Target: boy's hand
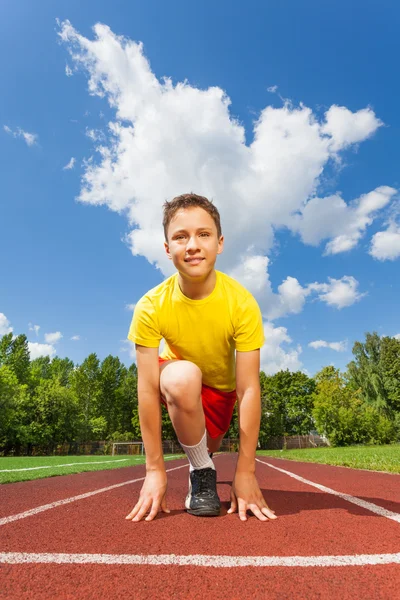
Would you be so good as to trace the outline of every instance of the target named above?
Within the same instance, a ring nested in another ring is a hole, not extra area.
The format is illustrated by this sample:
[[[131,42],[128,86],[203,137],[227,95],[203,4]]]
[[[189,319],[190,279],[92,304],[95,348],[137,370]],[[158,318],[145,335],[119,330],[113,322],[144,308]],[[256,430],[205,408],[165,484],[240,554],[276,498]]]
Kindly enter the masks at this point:
[[[277,518],[273,511],[268,506],[259,487],[258,483],[254,474],[246,472],[237,472],[234,478],[231,491],[231,506],[228,512],[230,514],[238,511],[240,520],[247,521],[246,511],[250,509],[259,520],[264,521]]]
[[[134,522],[137,522],[141,520],[147,512],[149,513],[145,520],[150,521],[154,519],[160,510],[168,514],[171,511],[167,508],[166,501],[167,477],[165,470],[151,470],[153,471],[148,471],[140,493],[139,500],[129,515],[125,518]]]

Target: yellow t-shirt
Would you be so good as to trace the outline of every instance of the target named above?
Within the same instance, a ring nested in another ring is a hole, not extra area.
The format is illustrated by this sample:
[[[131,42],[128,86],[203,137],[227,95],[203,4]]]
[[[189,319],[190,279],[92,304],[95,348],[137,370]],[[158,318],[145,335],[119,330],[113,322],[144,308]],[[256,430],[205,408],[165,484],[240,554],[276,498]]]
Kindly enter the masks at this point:
[[[166,341],[161,357],[167,359],[183,359],[195,363],[203,373],[203,384],[224,391],[232,391],[236,388],[235,375],[235,351],[251,351],[262,347],[264,343],[264,335],[260,308],[251,293],[235,280],[222,272],[216,271],[216,285],[211,294],[202,300],[193,300],[185,296],[180,289],[178,281],[178,273],[170,277],[143,296],[136,304],[128,337],[134,343],[148,347],[158,347],[162,338]]]

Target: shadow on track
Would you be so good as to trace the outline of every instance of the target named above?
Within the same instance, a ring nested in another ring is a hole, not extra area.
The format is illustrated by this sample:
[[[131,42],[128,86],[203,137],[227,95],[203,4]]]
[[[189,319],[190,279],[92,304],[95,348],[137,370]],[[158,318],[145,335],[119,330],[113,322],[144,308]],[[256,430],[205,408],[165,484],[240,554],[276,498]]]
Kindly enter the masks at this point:
[[[339,509],[347,510],[350,514],[364,516],[375,516],[381,518],[379,515],[349,502],[341,498],[328,493],[320,492],[308,492],[286,491],[262,488],[261,490],[269,506],[275,511],[277,516],[297,514],[304,511],[313,511]],[[396,513],[400,514],[400,503],[379,498],[360,496],[353,496],[360,499]],[[226,513],[230,504],[224,501],[221,515]],[[218,481],[218,486],[223,485],[232,486],[232,481]]]

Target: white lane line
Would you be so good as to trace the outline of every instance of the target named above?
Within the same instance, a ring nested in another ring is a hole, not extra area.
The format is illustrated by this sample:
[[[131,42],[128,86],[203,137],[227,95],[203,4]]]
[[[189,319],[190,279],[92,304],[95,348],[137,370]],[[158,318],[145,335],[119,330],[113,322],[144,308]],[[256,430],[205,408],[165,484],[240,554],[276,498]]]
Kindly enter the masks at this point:
[[[57,465],[41,466],[26,468],[8,469],[4,469],[0,470],[0,473],[5,472],[11,472],[28,471],[40,469],[44,469],[64,467],[71,466],[82,465],[101,464],[105,464],[121,462],[131,460],[140,460],[144,457],[133,457],[127,458],[114,460],[100,461],[95,461],[83,462],[64,464]],[[177,454],[175,455],[166,455],[164,460],[170,460],[179,457],[183,458],[182,454]]]
[[[40,469],[46,469],[66,467],[78,465],[105,464],[111,463],[115,463],[130,460],[128,459],[116,459],[118,460],[96,461],[82,462],[65,464],[40,466],[27,468],[5,469],[0,470],[0,473],[5,472],[13,472],[28,471]]]
[[[149,565],[162,566],[169,565],[223,568],[246,567],[333,567],[400,564],[400,553],[388,554],[335,555],[331,556],[245,556],[177,555],[173,554],[161,555],[134,555],[124,554],[120,555],[104,554],[27,553],[10,552],[2,552],[0,556],[0,563],[15,564],[37,563],[74,564],[130,565]]]
[[[92,496],[128,485],[144,480],[145,476],[137,479],[130,480],[82,494],[73,497],[67,498],[34,508],[24,512],[6,517],[0,519],[0,526],[7,524],[11,522],[26,518],[54,508],[80,500],[88,498]],[[188,468],[189,464],[186,464],[166,470],[167,473],[184,468]]]
[[[314,487],[322,491],[339,497],[351,503],[359,506],[371,512],[394,521],[400,523],[400,514],[391,511],[372,503],[350,495],[332,489],[304,478],[296,474],[268,463],[256,458],[256,461],[264,465],[281,472],[301,482]]]

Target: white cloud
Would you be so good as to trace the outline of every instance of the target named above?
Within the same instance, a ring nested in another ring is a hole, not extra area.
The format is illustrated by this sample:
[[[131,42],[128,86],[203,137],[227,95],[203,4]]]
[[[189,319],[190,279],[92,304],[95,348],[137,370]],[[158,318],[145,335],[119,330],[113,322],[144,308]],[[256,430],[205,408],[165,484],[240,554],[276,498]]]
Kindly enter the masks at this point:
[[[133,312],[135,308],[136,304],[137,303],[133,303],[131,304],[127,304],[125,305],[125,309],[131,312]]]
[[[261,369],[267,374],[271,375],[281,370],[288,369],[292,371],[299,370],[302,365],[299,356],[302,351],[301,347],[297,345],[296,349],[290,349],[286,351],[280,346],[283,344],[290,344],[292,341],[285,327],[274,327],[272,323],[268,322],[264,324],[264,330],[266,341],[261,350],[260,356],[261,360]]]
[[[80,341],[81,337],[80,339],[80,335],[75,335],[71,337],[70,340],[75,341]]]
[[[42,356],[48,356],[52,359],[56,354],[56,349],[50,344],[44,344],[33,342],[28,342],[28,347],[30,354],[31,361],[35,359]]]
[[[90,138],[91,140],[95,142],[102,141],[106,141],[106,137],[103,131],[98,129],[94,129],[86,128],[86,136]]]
[[[400,333],[397,334],[393,336],[393,337],[398,340],[400,340]]]
[[[256,298],[259,301],[260,307],[265,318],[272,320],[291,313],[298,313],[302,310],[306,297],[309,292],[299,284],[298,280],[292,277],[287,277],[278,288],[278,293],[273,293],[269,277],[268,270],[269,259],[265,256],[244,256],[240,264],[233,269],[228,273],[245,286]]]
[[[353,276],[344,276],[340,279],[336,279],[328,277],[330,283],[313,283],[308,286],[308,290],[317,292],[319,299],[331,306],[341,309],[349,306],[360,300],[366,294],[358,292],[358,282]]]
[[[7,318],[4,313],[0,313],[0,336],[6,335],[7,334],[12,333],[13,329],[10,324],[9,320]]]
[[[327,342],[323,340],[317,340],[309,343],[308,346],[315,349],[324,348],[329,348],[338,352],[342,352],[346,351],[347,347],[347,343],[346,341],[334,342]]]
[[[4,125],[4,130],[15,138],[22,137],[25,141],[28,146],[31,146],[36,144],[37,143],[38,135],[27,132],[20,128],[19,127],[14,131],[9,127],[6,125]]]
[[[300,312],[307,296],[316,291],[320,299],[340,308],[362,297],[352,290],[351,277],[303,288],[294,277],[286,277],[274,295],[269,279],[266,256],[274,244],[274,230],[286,226],[315,242],[325,238],[330,240],[326,251],[332,253],[352,247],[362,235],[377,211],[390,201],[393,189],[383,186],[356,200],[348,207],[337,193],[331,200],[313,198],[326,164],[341,159],[341,150],[370,137],[383,124],[369,107],[353,113],[345,107],[332,106],[321,120],[303,103],[296,107],[285,101],[281,108],[265,107],[254,125],[254,140],[246,146],[244,127],[230,114],[230,99],[220,87],[199,89],[186,82],[173,83],[169,78],[157,79],[143,53],[142,45],[115,35],[107,26],[99,24],[94,27],[95,39],[91,40],[79,34],[69,22],[61,23],[60,34],[76,67],[81,67],[88,75],[89,94],[103,97],[115,112],[115,120],[109,122],[102,142],[92,133],[98,158],[90,157],[86,160],[79,201],[94,205],[106,205],[112,210],[127,216],[132,228],[126,239],[134,256],[142,255],[166,276],[173,272],[173,266],[166,256],[163,248],[162,205],[165,200],[190,190],[213,199],[220,210],[225,238],[225,250],[218,260],[217,268],[245,279],[256,291],[258,300],[267,318],[277,318],[283,314]],[[332,211],[339,214],[332,226],[325,227]],[[339,225],[352,222],[344,231]],[[311,236],[314,226],[319,236]],[[341,287],[334,290],[334,281]]]
[[[70,162],[69,160],[68,164],[63,167],[63,170],[69,170],[73,169],[76,161],[77,160],[73,157],[71,157]]]
[[[72,70],[69,66],[70,65],[66,64],[65,71],[65,72],[67,76],[67,77],[71,77],[73,75],[73,71]]]
[[[317,246],[323,239],[330,239],[325,248],[325,254],[335,254],[347,251],[355,247],[365,233],[367,227],[371,225],[379,211],[390,203],[397,190],[387,186],[381,186],[370,192],[361,196],[347,205],[339,194],[322,198],[315,197],[309,200],[300,213],[289,218],[287,225],[293,231],[299,233],[304,243]]]
[[[326,134],[332,138],[332,149],[336,151],[369,138],[377,129],[383,125],[382,121],[377,119],[373,111],[369,108],[361,109],[355,114],[345,107],[334,105],[329,108],[325,116],[325,123],[322,128],[322,132]]]
[[[28,326],[29,331],[34,331],[38,337],[40,326],[38,325],[32,325],[30,322]]]
[[[296,278],[288,277],[278,286],[278,293],[273,292],[269,278],[268,270],[269,260],[266,256],[253,256],[242,259],[241,263],[229,273],[233,277],[245,286],[257,299],[264,317],[270,321],[291,314],[297,314],[301,312],[307,297],[316,294],[317,299],[339,309],[349,306],[362,298],[364,294],[358,292],[358,282],[354,277],[345,276],[340,279],[328,278],[329,283],[314,283],[302,286]]]
[[[387,260],[394,260],[400,257],[400,226],[398,226],[394,223],[391,223],[386,231],[382,231],[377,233],[372,237],[370,250],[369,253],[375,258],[382,261]]]
[[[267,88],[267,91],[271,93],[276,93],[278,89],[278,86],[276,85],[272,85]]]
[[[64,336],[60,333],[62,332],[57,331],[59,332],[47,333],[44,335],[46,343],[52,344],[56,343]]]

